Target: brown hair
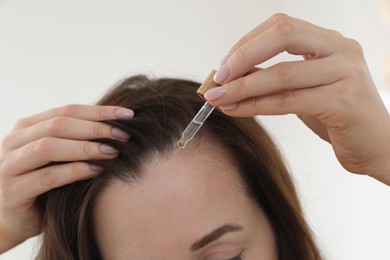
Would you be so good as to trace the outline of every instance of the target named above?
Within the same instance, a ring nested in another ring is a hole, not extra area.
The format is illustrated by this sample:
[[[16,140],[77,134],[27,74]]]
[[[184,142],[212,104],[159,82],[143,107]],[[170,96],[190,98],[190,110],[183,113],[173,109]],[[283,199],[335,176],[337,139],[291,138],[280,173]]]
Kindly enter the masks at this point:
[[[117,178],[126,182],[133,182],[142,177],[144,161],[156,154],[164,155],[177,149],[176,143],[181,133],[204,102],[195,94],[199,84],[191,81],[176,79],[163,79],[151,80],[143,76],[136,76],[127,79],[120,83],[97,103],[101,105],[116,105],[130,108],[135,111],[135,118],[128,120],[119,120],[105,121],[105,123],[118,127],[130,134],[131,139],[126,143],[109,139],[93,140],[111,145],[120,151],[120,156],[113,160],[92,162],[105,168],[104,173],[92,179],[82,181],[52,190],[45,195],[42,245],[38,256],[39,260],[64,259],[102,259],[94,236],[92,214],[94,200],[105,187],[110,179]],[[224,146],[237,162],[241,177],[244,182],[248,195],[254,199],[266,214],[275,234],[279,259],[297,259],[304,260],[321,259],[310,230],[304,219],[293,183],[274,143],[261,126],[252,118],[235,118],[227,116],[219,111],[214,111],[201,129],[198,138],[207,134],[212,136],[214,140]]]

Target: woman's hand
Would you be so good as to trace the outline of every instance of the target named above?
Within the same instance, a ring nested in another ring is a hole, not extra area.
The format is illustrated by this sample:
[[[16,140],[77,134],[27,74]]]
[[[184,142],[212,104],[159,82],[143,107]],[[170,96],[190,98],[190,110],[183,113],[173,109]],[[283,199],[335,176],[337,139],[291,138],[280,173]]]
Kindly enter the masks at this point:
[[[215,77],[215,81],[224,85],[205,92],[205,96],[211,104],[218,106],[227,114],[233,116],[276,115],[293,113],[298,115],[300,119],[318,135],[332,145],[338,159],[345,169],[353,173],[366,174],[390,185],[390,117],[376,89],[365,61],[361,47],[356,41],[343,37],[340,33],[319,27],[283,14],[277,14],[258,26],[242,38],[222,61],[221,66]],[[285,62],[263,69],[254,67],[285,51],[294,55],[301,55],[305,60]]]
[[[133,111],[117,107],[71,105],[55,109],[33,116],[18,121],[13,130],[0,142],[0,253],[9,249],[27,239],[40,233],[42,220],[42,214],[36,204],[37,196],[57,187],[92,177],[100,173],[102,169],[98,167],[81,161],[96,159],[113,159],[119,154],[116,150],[106,145],[87,141],[96,138],[111,138],[125,141],[129,139],[128,135],[120,130],[96,121],[120,118],[129,118],[133,117]],[[63,164],[43,167],[51,162],[71,162]]]

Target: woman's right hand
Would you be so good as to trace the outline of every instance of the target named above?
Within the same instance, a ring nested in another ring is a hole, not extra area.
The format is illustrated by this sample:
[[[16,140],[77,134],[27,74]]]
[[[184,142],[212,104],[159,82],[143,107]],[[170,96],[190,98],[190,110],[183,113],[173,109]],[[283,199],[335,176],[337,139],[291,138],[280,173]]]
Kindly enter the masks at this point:
[[[368,175],[390,186],[390,116],[374,84],[361,47],[356,41],[346,38],[339,33],[283,14],[277,14],[259,25],[238,41],[223,61],[220,68],[215,76],[215,80],[222,86],[208,90],[204,95],[211,105],[220,107],[226,115],[241,116],[296,114],[317,135],[331,144],[337,158],[343,167],[351,173]],[[281,62],[266,68],[255,67],[285,51],[292,55],[304,56],[302,60]]]
[[[88,141],[97,138],[110,138],[125,141],[129,139],[128,135],[122,131],[97,121],[120,118],[125,119],[133,117],[133,111],[128,109],[110,106],[69,105],[64,107],[53,109],[18,121],[13,129],[0,143],[0,253],[13,247],[30,237],[37,235],[41,232],[42,214],[36,204],[36,197],[54,188],[92,177],[102,172],[102,168],[81,161],[96,159],[113,159],[119,154],[116,150],[106,145]],[[70,162],[68,163],[43,167],[51,162]]]

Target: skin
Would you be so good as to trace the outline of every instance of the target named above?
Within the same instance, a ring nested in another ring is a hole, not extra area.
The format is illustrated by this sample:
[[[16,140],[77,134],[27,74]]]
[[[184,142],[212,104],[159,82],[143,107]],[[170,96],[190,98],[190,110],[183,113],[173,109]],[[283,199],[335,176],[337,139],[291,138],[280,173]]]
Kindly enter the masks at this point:
[[[94,223],[97,240],[104,259],[188,259],[227,260],[232,259],[242,252],[245,259],[277,259],[273,232],[269,223],[262,211],[255,202],[246,195],[242,187],[237,171],[225,151],[218,146],[208,147],[202,146],[177,152],[168,158],[158,159],[146,166],[146,177],[139,183],[128,184],[118,180],[113,181],[105,191],[97,199],[94,210]],[[195,251],[190,250],[193,243],[217,228],[227,223],[241,226],[243,230],[238,230],[227,233],[203,248]]]
[[[103,170],[85,163],[73,161],[96,159],[112,159],[119,155],[117,151],[86,140],[104,137],[126,141],[126,136],[109,126],[96,121],[118,118],[131,118],[134,112],[117,107],[107,107],[76,105],[70,105],[65,107],[56,108],[18,121],[9,135],[4,138],[0,144],[0,252],[4,252],[28,238],[40,234],[42,222],[42,213],[35,203],[36,197],[54,188],[95,176]],[[49,162],[58,162],[60,161],[72,161],[65,164],[41,168]]]
[[[239,40],[224,59],[218,72],[221,76],[224,67],[227,77],[217,81],[225,87],[222,97],[213,99],[206,93],[205,97],[215,106],[220,106],[226,114],[234,116],[296,114],[312,130],[320,137],[330,143],[341,165],[350,172],[369,175],[390,186],[390,123],[389,116],[371,78],[361,47],[356,41],[343,37],[340,33],[319,27],[283,14],[277,14],[259,25]],[[51,160],[78,161],[90,158],[103,159],[114,158],[116,154],[104,155],[99,152],[97,144],[88,144],[86,140],[101,137],[112,137],[112,129],[95,121],[116,118],[117,107],[70,106],[65,108],[56,109],[19,121],[9,135],[4,138],[0,144],[0,253],[5,251],[40,232],[41,214],[33,205],[37,196],[53,188],[98,174],[99,170],[92,170],[88,164],[73,163],[36,170]],[[269,68],[261,69],[255,66],[284,51],[294,55],[303,56],[304,60],[297,62],[283,62]],[[71,119],[72,126],[80,132],[64,127],[64,119]],[[61,143],[67,149],[58,149],[60,143],[57,138],[64,139]],[[20,165],[20,161],[29,162]]]
[[[390,186],[390,117],[376,89],[365,61],[363,52],[358,42],[344,37],[340,33],[319,27],[304,21],[290,17],[284,14],[277,14],[259,25],[239,40],[231,49],[229,53],[222,61],[215,80],[224,86],[205,93],[205,97],[212,105],[221,107],[227,115],[234,116],[295,114],[312,130],[320,137],[330,143],[341,165],[347,170],[353,173],[369,175]],[[290,54],[303,56],[304,60],[280,63],[268,68],[260,69],[255,66],[285,51]]]

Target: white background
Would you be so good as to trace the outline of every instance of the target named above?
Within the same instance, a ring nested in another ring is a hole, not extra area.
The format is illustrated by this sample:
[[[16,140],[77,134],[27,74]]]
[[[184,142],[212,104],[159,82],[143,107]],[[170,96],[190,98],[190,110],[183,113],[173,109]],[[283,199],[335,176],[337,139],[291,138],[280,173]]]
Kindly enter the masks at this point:
[[[338,0],[316,1],[291,0],[287,1],[263,0],[230,1],[196,0],[191,1],[177,0],[154,1],[116,0],[69,0],[65,1],[35,0],[0,0],[0,136],[4,136],[10,129],[16,119],[54,107],[70,103],[93,103],[113,84],[124,77],[138,73],[145,73],[152,76],[177,76],[199,81],[203,80],[211,68],[217,68],[220,60],[237,40],[248,31],[274,13],[284,12],[322,26],[340,31],[347,37],[357,39],[364,47],[367,60],[378,88],[385,94],[389,92],[384,77],[385,54],[390,52],[390,24],[385,24],[381,18],[379,0]],[[390,259],[390,188],[367,177],[349,174],[339,165],[329,145],[316,137],[293,115],[277,117],[260,117],[281,148],[294,175],[308,220],[317,237],[318,243],[327,259],[352,259],[356,260],[377,259]],[[38,247],[38,239],[32,239],[0,256],[3,260],[32,259]],[[291,58],[284,55],[277,60]]]

